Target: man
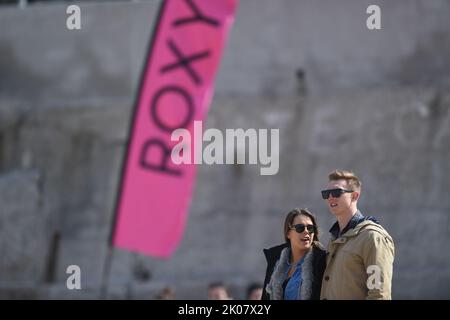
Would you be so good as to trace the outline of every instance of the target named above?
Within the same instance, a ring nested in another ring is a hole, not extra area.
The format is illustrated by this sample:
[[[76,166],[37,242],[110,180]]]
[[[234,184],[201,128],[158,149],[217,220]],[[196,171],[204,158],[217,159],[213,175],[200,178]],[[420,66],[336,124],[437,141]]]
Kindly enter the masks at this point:
[[[364,217],[356,206],[361,193],[361,183],[359,179],[353,172],[336,170],[329,174],[329,182],[326,189],[322,191],[322,196],[327,202],[328,209],[335,216],[337,221],[330,230],[331,236],[327,251],[327,264],[324,274],[321,290],[321,299],[391,299],[391,286],[394,256],[394,243],[387,231],[372,217]]]
[[[246,299],[249,300],[261,300],[263,292],[263,287],[261,284],[257,283],[250,283],[247,288]]]
[[[229,293],[228,290],[227,286],[222,282],[213,282],[208,285],[208,300],[231,300],[232,298]]]

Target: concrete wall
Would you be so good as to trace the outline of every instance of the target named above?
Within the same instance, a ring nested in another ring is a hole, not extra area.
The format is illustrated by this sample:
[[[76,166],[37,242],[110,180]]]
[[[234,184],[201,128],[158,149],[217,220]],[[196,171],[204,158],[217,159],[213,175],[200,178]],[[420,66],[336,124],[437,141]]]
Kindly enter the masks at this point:
[[[242,297],[244,288],[250,280],[263,281],[265,266],[262,249],[282,241],[282,224],[285,214],[293,207],[307,207],[316,212],[322,231],[322,242],[328,242],[327,231],[334,221],[319,196],[328,172],[335,168],[352,168],[361,178],[364,185],[360,206],[363,213],[377,216],[396,241],[396,252],[393,289],[394,298],[450,298],[450,251],[444,249],[450,238],[449,198],[450,84],[450,3],[446,1],[370,1],[242,0],[217,79],[216,94],[205,126],[219,128],[280,128],[280,172],[274,176],[259,176],[259,166],[198,166],[198,178],[183,242],[171,260],[159,260],[115,249],[112,253],[106,298],[150,298],[166,285],[175,286],[177,298],[205,298],[208,281],[223,280],[229,283],[235,296]],[[66,4],[34,5],[22,10],[0,6],[0,245],[2,256],[0,263],[0,298],[99,298],[103,267],[108,253],[107,241],[127,127],[141,67],[159,1],[142,2],[82,3],[82,30],[70,31],[65,28]],[[382,11],[382,31],[370,31],[365,27],[366,9],[369,4],[379,4]],[[82,291],[66,290],[66,266],[77,263],[82,269]]]

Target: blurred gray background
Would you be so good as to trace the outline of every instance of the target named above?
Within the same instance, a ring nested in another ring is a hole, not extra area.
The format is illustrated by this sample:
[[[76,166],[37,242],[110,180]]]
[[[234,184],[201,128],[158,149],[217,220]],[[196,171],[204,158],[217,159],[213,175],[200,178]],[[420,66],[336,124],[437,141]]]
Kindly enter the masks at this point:
[[[55,299],[151,299],[166,286],[173,287],[178,299],[205,299],[208,282],[222,280],[228,284],[234,297],[243,299],[245,288],[250,281],[263,281],[266,267],[262,249],[283,242],[282,225],[286,213],[293,207],[307,207],[317,214],[322,233],[321,240],[326,245],[333,219],[319,195],[329,172],[337,167],[351,169],[363,180],[363,191],[359,206],[363,214],[376,216],[394,238],[396,247],[393,286],[393,299],[450,299],[450,293],[450,170],[450,2],[445,0],[369,0],[241,0],[217,78],[216,91],[205,128],[280,128],[280,170],[276,176],[260,176],[258,165],[200,165],[184,238],[172,259],[161,260],[117,249],[112,251],[105,293],[101,294],[102,274],[108,251],[107,245],[130,115],[146,50],[159,5],[156,1],[80,1],[82,30],[66,29],[66,1],[0,4],[0,298]],[[82,290],[66,289],[66,267],[72,264],[80,265]],[[366,9],[371,3],[381,6],[382,30],[368,30]]]

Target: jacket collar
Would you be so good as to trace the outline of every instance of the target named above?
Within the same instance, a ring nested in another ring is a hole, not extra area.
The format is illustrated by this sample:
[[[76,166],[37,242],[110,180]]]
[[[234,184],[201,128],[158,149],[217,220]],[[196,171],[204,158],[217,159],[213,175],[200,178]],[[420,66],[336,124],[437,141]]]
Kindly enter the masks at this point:
[[[359,223],[352,229],[351,229],[344,234],[343,234],[338,238],[331,240],[335,243],[342,243],[346,242],[348,238],[353,237],[357,235],[363,230],[369,227],[384,233],[383,229],[379,224],[374,222],[374,221],[367,219],[365,219]]]
[[[364,220],[364,217],[358,209],[357,212],[356,212],[341,232],[337,221],[335,222],[329,231],[332,234],[333,238],[337,238],[342,235],[343,235],[348,231],[354,228],[361,222]]]
[[[265,289],[269,295],[271,300],[283,300],[283,283],[286,279],[286,274],[289,268],[288,263],[290,255],[290,247],[286,245],[283,246],[279,246],[267,250],[275,249],[278,250],[282,247],[279,259],[277,261],[272,274],[270,280]],[[312,296],[312,291],[314,276],[313,265],[314,253],[316,249],[313,246],[306,254],[303,259],[303,262],[300,267],[302,271],[301,275],[302,279],[298,290],[297,298],[301,300],[310,300]]]
[[[282,249],[289,247],[288,243],[286,243],[266,249],[263,250],[265,256],[267,261],[269,262],[275,260],[276,260],[280,257]]]
[[[377,219],[376,217],[370,216],[363,216],[359,210],[355,213],[355,214],[344,229],[340,233],[338,222],[335,223],[330,230],[329,230],[332,235],[332,238],[335,239],[344,236],[348,235],[351,230],[353,230],[363,222],[367,221],[371,221],[373,225],[380,225],[380,223]],[[359,233],[359,228],[358,231]]]

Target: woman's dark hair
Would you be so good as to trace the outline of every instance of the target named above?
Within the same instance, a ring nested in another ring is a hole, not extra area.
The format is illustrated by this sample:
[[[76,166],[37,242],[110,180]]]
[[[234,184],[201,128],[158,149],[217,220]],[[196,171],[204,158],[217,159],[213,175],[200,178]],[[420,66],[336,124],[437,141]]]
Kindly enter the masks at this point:
[[[296,216],[301,215],[305,216],[311,219],[311,220],[313,224],[316,228],[316,232],[314,233],[313,240],[313,244],[315,244],[315,242],[319,242],[319,231],[315,216],[307,209],[303,209],[295,208],[288,213],[285,219],[284,226],[284,234],[285,240],[288,244],[290,241],[287,237],[288,232],[289,232],[293,222]]]

